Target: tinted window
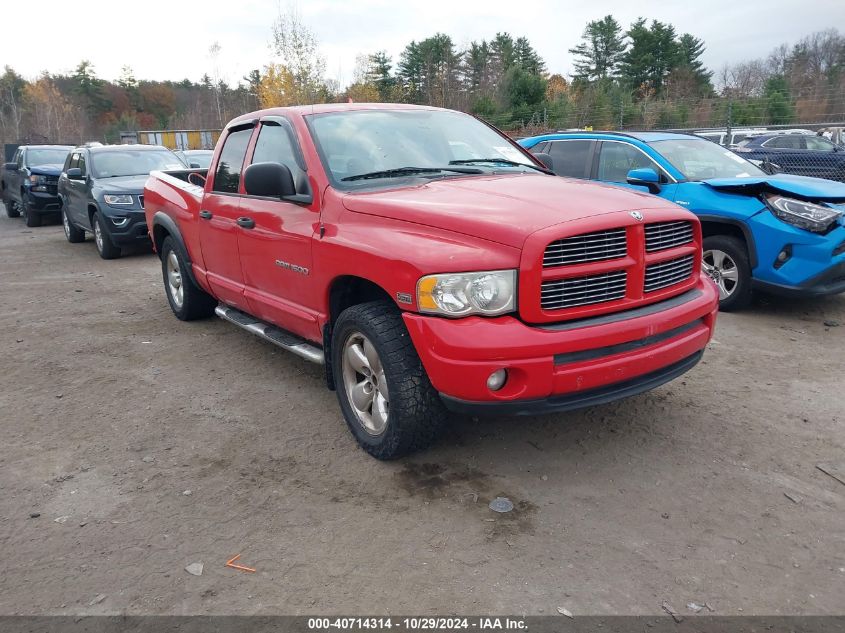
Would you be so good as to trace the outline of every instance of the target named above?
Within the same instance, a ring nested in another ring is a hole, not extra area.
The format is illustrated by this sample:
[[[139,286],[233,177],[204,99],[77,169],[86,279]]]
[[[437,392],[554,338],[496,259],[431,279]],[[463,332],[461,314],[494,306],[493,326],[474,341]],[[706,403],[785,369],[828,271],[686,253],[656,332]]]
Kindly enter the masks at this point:
[[[834,144],[828,140],[820,137],[810,136],[805,136],[804,138],[807,149],[818,151],[833,151],[834,147]]]
[[[78,152],[71,154],[68,164],[68,169],[73,168],[77,168],[79,165],[79,156],[80,156]]]
[[[653,162],[638,149],[625,143],[609,142],[603,142],[600,152],[597,178],[602,181],[623,183],[627,182],[627,175],[630,170],[647,167],[657,170]]]
[[[578,178],[587,178],[589,174],[588,162],[590,158],[592,141],[586,140],[573,140],[569,141],[554,141],[549,144],[548,152],[553,160],[554,171],[557,175]]]
[[[801,139],[797,136],[790,136],[784,135],[776,137],[764,142],[763,145],[768,148],[789,149],[801,149]]]
[[[242,168],[247,148],[253,129],[248,128],[230,133],[227,137],[221,152],[214,178],[213,191],[232,193],[238,192]]]
[[[87,171],[86,158],[84,154],[80,154],[78,160],[78,166],[81,171],[81,176],[87,176]]]

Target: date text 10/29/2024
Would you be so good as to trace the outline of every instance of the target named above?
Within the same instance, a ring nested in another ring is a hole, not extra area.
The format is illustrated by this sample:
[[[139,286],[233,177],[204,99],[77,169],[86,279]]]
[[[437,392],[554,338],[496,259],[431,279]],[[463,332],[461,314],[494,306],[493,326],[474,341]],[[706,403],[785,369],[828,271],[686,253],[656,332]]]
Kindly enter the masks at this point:
[[[324,618],[316,617],[308,619],[307,629],[314,631],[345,630],[400,630],[415,631],[419,630],[438,631],[477,630],[523,630],[527,628],[524,620],[519,618],[499,617],[461,617],[342,617]]]

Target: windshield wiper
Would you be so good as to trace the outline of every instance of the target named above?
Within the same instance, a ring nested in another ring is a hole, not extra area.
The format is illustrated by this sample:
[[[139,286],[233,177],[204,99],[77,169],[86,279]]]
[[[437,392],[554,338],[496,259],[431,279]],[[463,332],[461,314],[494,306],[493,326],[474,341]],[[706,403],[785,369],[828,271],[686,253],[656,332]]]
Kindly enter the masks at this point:
[[[345,181],[398,177],[409,175],[429,173],[438,173],[446,171],[464,174],[481,174],[484,172],[479,169],[452,167],[402,167],[392,169],[369,172],[346,177],[340,180]]]
[[[495,163],[510,166],[531,168],[546,174],[554,175],[554,172],[546,168],[531,164],[519,162],[503,158],[475,158],[473,159],[467,159],[453,160],[448,163],[451,165],[460,165],[476,163]]]

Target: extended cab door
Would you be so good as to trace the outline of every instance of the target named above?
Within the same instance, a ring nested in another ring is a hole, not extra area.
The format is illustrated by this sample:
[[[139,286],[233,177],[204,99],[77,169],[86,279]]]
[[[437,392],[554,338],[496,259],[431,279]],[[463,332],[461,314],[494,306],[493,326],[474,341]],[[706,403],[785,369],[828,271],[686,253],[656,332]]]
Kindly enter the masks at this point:
[[[553,170],[556,175],[573,178],[586,179],[590,177],[590,170],[593,160],[595,141],[587,139],[562,139],[549,142],[543,151],[547,152],[553,159]]]
[[[269,116],[262,119],[253,151],[248,163],[276,162],[286,165],[291,171],[297,191],[297,202],[272,198],[245,195],[241,202],[240,215],[253,221],[254,226],[241,226],[238,241],[244,280],[244,292],[251,314],[312,340],[319,340],[320,334],[315,311],[317,289],[312,285],[312,240],[319,222],[319,204],[311,193],[304,160],[294,130],[287,119],[277,116]]]
[[[245,156],[254,127],[249,125],[230,129],[222,141],[223,145],[203,198],[198,220],[198,232],[207,279],[216,296],[227,304],[246,310],[247,306],[243,293],[244,283],[238,247],[240,209],[242,190],[242,173]]]

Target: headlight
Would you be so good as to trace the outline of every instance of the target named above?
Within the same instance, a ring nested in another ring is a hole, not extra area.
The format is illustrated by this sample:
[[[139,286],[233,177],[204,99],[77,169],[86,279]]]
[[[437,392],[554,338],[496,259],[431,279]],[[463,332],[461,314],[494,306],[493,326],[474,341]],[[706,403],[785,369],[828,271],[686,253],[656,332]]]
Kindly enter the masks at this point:
[[[783,221],[812,232],[823,233],[841,216],[842,212],[825,206],[772,194],[766,196],[766,202],[773,214]]]
[[[30,183],[33,185],[43,185],[47,183],[47,177],[43,175],[30,175]]]
[[[104,200],[107,204],[112,205],[132,205],[133,201],[132,196],[127,194],[104,194]]]
[[[417,301],[420,311],[456,317],[477,314],[492,316],[514,311],[517,276],[517,270],[505,270],[463,273],[447,273],[424,276],[417,283]]]

